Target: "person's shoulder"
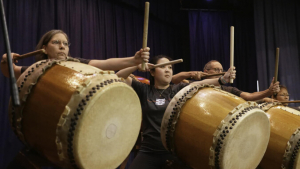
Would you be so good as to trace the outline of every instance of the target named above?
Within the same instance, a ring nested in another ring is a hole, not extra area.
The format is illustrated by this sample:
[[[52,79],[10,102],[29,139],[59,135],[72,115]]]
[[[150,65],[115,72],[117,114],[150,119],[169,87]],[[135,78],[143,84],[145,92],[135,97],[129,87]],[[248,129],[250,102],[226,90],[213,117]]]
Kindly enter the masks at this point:
[[[185,83],[181,82],[182,83],[175,84],[171,84],[171,87],[173,90],[177,90],[175,89],[180,90],[185,87],[189,85],[189,83]]]

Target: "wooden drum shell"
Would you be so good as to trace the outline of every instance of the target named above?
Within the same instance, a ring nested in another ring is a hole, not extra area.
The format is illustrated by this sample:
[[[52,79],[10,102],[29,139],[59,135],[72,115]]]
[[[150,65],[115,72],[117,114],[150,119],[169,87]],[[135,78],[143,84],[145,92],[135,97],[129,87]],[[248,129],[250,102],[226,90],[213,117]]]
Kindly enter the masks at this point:
[[[116,168],[126,157],[130,152],[135,143],[139,133],[141,121],[141,108],[138,97],[132,88],[127,85],[111,71],[103,71],[94,67],[71,61],[48,60],[39,62],[29,67],[20,77],[17,83],[19,87],[21,106],[16,108],[9,106],[9,115],[11,124],[14,131],[22,142],[27,146],[32,148],[56,165],[66,168]],[[123,142],[116,144],[122,140]]]
[[[264,169],[273,169],[285,167],[286,168],[298,168],[300,167],[299,163],[297,166],[296,162],[291,162],[292,158],[285,155],[288,153],[290,154],[294,152],[294,145],[299,141],[295,138],[300,136],[299,130],[300,124],[300,112],[294,109],[284,106],[279,103],[267,103],[260,105],[263,110],[265,110],[270,120],[271,127],[271,131],[269,143],[265,154],[259,166]],[[297,151],[295,156],[299,156],[299,152]],[[291,150],[293,152],[287,152]]]
[[[214,87],[205,85],[191,85],[181,90],[171,101],[166,111],[162,122],[161,131],[162,141],[166,149],[174,153],[184,162],[189,166],[196,169],[207,168],[222,168],[226,169],[235,168],[240,168],[249,169],[257,167],[262,158],[268,144],[270,130],[269,121],[265,113],[253,102],[247,102],[238,97]],[[261,137],[261,141],[256,139]],[[260,132],[255,132],[257,130]]]

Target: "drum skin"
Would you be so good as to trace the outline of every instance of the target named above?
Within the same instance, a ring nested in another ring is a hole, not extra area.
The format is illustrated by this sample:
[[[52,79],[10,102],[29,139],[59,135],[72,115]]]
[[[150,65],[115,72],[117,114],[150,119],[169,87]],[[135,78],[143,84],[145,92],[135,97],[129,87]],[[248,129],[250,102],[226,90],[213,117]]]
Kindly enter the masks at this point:
[[[266,103],[259,106],[264,110],[265,110],[270,120],[271,127],[271,131],[270,138],[267,150],[259,166],[263,169],[269,169],[292,168],[300,168],[300,164],[296,161],[299,159],[299,153],[295,145],[299,140],[300,132],[299,134],[300,120],[300,112],[294,109],[284,106],[279,103]],[[286,155],[288,154],[296,154],[294,158],[289,157],[293,155]]]
[[[135,92],[111,71],[103,71],[91,66],[79,63],[73,60],[69,61],[46,60],[38,62],[27,69],[20,77],[17,82],[19,89],[21,102],[21,106],[17,108],[12,108],[10,103],[9,115],[11,124],[14,131],[22,142],[27,146],[32,148],[56,165],[66,168],[116,168],[127,156],[134,145],[139,133],[141,121],[141,109],[138,97]]]
[[[257,167],[266,149],[269,137],[270,130],[269,121],[266,115],[262,110],[258,108],[256,103],[251,102],[247,102],[240,98],[231,94],[211,86],[192,86],[190,85],[180,91],[171,101],[165,113],[161,128],[161,133],[162,141],[166,149],[174,153],[184,162],[189,166],[195,169],[210,168],[229,168],[249,169]]]

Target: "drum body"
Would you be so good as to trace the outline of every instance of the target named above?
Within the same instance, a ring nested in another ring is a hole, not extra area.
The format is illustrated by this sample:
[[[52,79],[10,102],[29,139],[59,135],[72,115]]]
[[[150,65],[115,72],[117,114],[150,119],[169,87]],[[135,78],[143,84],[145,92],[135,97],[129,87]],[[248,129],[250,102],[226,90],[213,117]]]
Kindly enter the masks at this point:
[[[247,102],[240,98],[212,86],[189,85],[176,94],[168,106],[163,118],[161,129],[161,135],[162,141],[166,149],[177,155],[181,160],[194,169],[210,168],[237,169],[252,169],[257,167],[265,152],[269,140],[270,130],[270,126],[268,118],[264,112],[258,108],[257,104],[253,102]]]
[[[271,128],[271,132],[270,139],[267,150],[260,164],[260,168],[267,169],[278,169],[282,168],[291,169],[296,169],[300,168],[300,159],[299,155],[300,139],[300,112],[294,109],[284,106],[279,103],[265,103],[260,105],[261,109],[265,110],[270,120]]]
[[[126,157],[134,145],[140,130],[141,118],[141,108],[138,97],[134,91],[117,77],[113,71],[103,71],[94,67],[77,62],[69,61],[48,60],[38,62],[31,66],[21,75],[17,82],[20,94],[21,106],[17,108],[10,107],[9,112],[11,125],[19,138],[24,144],[34,149],[56,165],[67,168],[116,168]]]

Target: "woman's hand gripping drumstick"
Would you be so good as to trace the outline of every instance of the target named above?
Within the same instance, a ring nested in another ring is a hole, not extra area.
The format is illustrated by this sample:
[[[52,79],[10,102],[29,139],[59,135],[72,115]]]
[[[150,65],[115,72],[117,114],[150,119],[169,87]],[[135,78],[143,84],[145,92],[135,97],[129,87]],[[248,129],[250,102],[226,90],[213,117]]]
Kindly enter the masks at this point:
[[[41,50],[38,50],[28,53],[21,55],[20,55],[16,53],[12,53],[12,57],[13,63],[17,63],[18,61],[18,60],[26,58],[32,56],[37,55],[35,54],[45,53],[45,50],[43,49],[39,49]],[[6,63],[7,61],[7,56],[5,53],[2,58],[1,63]]]

